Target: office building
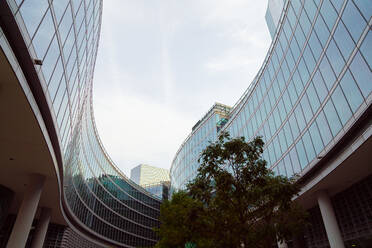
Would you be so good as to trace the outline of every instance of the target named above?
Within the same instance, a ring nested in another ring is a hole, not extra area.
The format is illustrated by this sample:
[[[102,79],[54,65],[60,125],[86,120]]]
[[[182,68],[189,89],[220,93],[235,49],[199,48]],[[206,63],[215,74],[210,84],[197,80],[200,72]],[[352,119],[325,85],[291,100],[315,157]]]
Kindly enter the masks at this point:
[[[146,185],[157,183],[164,181],[169,181],[169,170],[152,166],[145,164],[140,164],[132,169],[130,175],[130,179],[141,186]]]
[[[185,189],[186,184],[193,178],[195,177],[199,166],[198,159],[201,152],[207,146],[209,141],[216,140],[218,133],[228,121],[228,117],[232,107],[219,103],[215,103],[207,112],[192,128],[192,132],[183,143],[177,152],[175,159],[173,160],[170,172],[171,186],[171,191],[179,189]]]
[[[145,164],[140,164],[132,169],[130,175],[130,179],[142,187],[147,191],[159,198],[160,200],[168,199],[169,189],[170,191],[170,185],[169,170],[152,166]]]
[[[248,141],[258,135],[262,136],[265,143],[263,156],[269,167],[276,174],[290,177],[298,173],[302,189],[296,200],[309,211],[311,224],[300,239],[304,247],[372,247],[372,205],[372,169],[371,164],[372,138],[372,119],[371,115],[372,91],[372,17],[372,3],[367,0],[270,0],[266,16],[266,21],[273,39],[263,64],[246,91],[229,112],[222,128],[217,119],[211,121],[205,116],[181,146],[174,158],[170,172],[172,188],[183,189],[188,181],[195,177],[198,166],[197,160],[201,151],[208,145],[208,141],[214,141],[218,135],[214,130],[227,131],[234,137],[244,136]]]
[[[142,185],[143,188],[150,193],[155,196],[162,200],[167,200],[169,199],[170,189],[170,181],[161,181],[157,183],[148,184],[146,185]]]
[[[161,201],[127,178],[114,164],[106,152],[97,133],[92,106],[93,75],[100,35],[102,12],[102,0],[0,0],[0,131],[0,204],[2,209],[0,219],[0,244],[4,247],[13,248],[26,247],[70,247],[146,247],[154,245],[158,239],[152,229],[159,226],[158,218]]]

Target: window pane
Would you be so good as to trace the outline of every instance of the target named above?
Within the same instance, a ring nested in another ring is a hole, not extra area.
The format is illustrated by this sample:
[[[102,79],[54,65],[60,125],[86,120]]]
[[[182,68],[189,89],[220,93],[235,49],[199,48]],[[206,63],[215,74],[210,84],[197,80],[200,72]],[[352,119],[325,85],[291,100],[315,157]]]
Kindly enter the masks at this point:
[[[315,3],[317,7],[317,9],[320,5],[321,0],[313,0]]]
[[[313,160],[315,157],[315,152],[308,130],[302,137],[305,149],[309,162]]]
[[[273,115],[271,115],[268,120],[271,131],[273,134],[275,133],[276,129],[274,120]]]
[[[360,105],[363,101],[363,97],[360,92],[356,84],[349,71],[350,70],[347,70],[342,79],[340,83],[340,84],[345,95],[352,110],[352,112],[355,112],[356,110]]]
[[[46,0],[28,0],[23,2],[20,9],[21,14],[30,36],[31,37],[33,36],[45,12],[48,7],[48,1]]]
[[[288,91],[289,90],[286,90],[283,95],[282,97],[285,107],[288,113],[292,108],[292,106]]]
[[[294,117],[294,116],[293,112],[289,119],[290,126],[292,131],[293,137],[295,140],[299,134],[299,131],[296,120]]]
[[[364,16],[366,20],[369,20],[371,18],[372,14],[372,5],[370,0],[353,0],[356,5],[357,6]]]
[[[296,70],[293,75],[292,79],[296,89],[297,94],[300,95],[303,89],[303,85],[302,80],[299,75],[298,71]]]
[[[308,161],[305,150],[304,149],[302,139],[300,139],[298,143],[296,145],[296,149],[298,154],[298,158],[301,166],[303,169],[308,163]]]
[[[291,52],[290,49],[287,53],[286,57],[287,63],[290,69],[290,71],[293,70],[294,66],[295,68],[295,63]]]
[[[287,47],[288,43],[286,37],[285,38],[285,33],[283,32],[284,30],[280,33],[279,40],[279,41],[283,49],[283,51],[285,51]]]
[[[270,139],[272,135],[269,127],[268,122],[266,122],[264,126],[264,130],[268,140],[269,139]]]
[[[318,94],[321,103],[322,102],[328,94],[328,91],[326,87],[322,77],[318,69],[314,75],[313,79],[313,83],[316,90]]]
[[[53,73],[49,82],[48,83],[48,89],[51,99],[53,100],[55,96],[55,92],[56,93],[59,86],[59,82],[60,82],[63,70],[62,65],[61,59],[59,59],[57,63]]]
[[[323,49],[318,39],[316,34],[313,32],[310,37],[309,41],[309,45],[311,49],[312,50],[316,60],[318,60]]]
[[[367,61],[371,70],[372,70],[372,51],[372,31],[370,30],[364,40],[361,47],[361,52]]]
[[[309,129],[310,134],[312,139],[316,154],[318,154],[322,151],[324,146],[319,132],[318,129],[316,122],[314,121]]]
[[[274,147],[276,156],[276,160],[279,159],[282,153],[281,148],[280,146],[278,137],[276,137],[273,142],[274,143]]]
[[[350,66],[350,69],[355,79],[361,90],[364,97],[366,97],[371,93],[372,89],[372,82],[371,84],[372,78],[372,74],[369,68],[362,57],[361,56],[359,52],[355,55],[355,56]]]
[[[290,5],[288,9],[287,16],[288,19],[292,27],[294,27],[294,26],[296,22],[296,17],[293,10],[292,6]]]
[[[289,154],[290,154],[290,156],[294,173],[299,173],[301,172],[301,168],[297,153],[295,147],[293,147]]]
[[[297,17],[299,12],[301,8],[302,3],[301,5],[301,0],[295,0],[291,1],[291,3],[295,12],[297,15]]]
[[[280,144],[283,151],[283,152],[287,150],[288,146],[285,135],[284,136],[284,132],[285,131],[281,130],[278,135]]]
[[[334,70],[336,74],[336,76],[338,76],[345,64],[345,62],[338,48],[332,38],[331,42],[330,42],[326,52],[332,67]]]
[[[63,49],[64,55],[66,59],[70,56],[72,48],[74,44],[74,34],[72,29],[71,28],[71,32],[70,32],[68,37],[65,42]]]
[[[273,143],[271,143],[268,148],[268,152],[269,154],[270,160],[272,164],[276,162],[275,154],[273,146]]]
[[[59,53],[59,49],[56,37],[55,37],[52,42],[46,55],[43,61],[42,69],[44,74],[44,76],[47,82],[49,82],[50,77],[54,68],[60,52]]]
[[[286,60],[284,60],[281,67],[282,69],[283,75],[286,82],[289,78],[289,74],[290,75]]]
[[[298,42],[298,44],[300,47],[301,48],[302,48],[304,44],[306,39],[300,26],[298,25],[295,32],[295,36]]]
[[[341,86],[337,86],[337,87],[333,93],[332,95],[332,99],[334,103],[336,109],[341,120],[342,125],[346,125],[345,124],[350,118],[352,114],[347,102],[344,96],[340,87]]]
[[[295,38],[293,38],[291,42],[291,43],[290,47],[295,61],[297,61],[300,55],[300,50],[298,46],[297,42]]]
[[[52,17],[49,10],[45,16],[42,23],[41,23],[39,28],[36,33],[32,43],[33,43],[34,47],[39,58],[43,58],[48,47],[53,37],[55,28],[54,29],[52,18]]]
[[[291,81],[290,84],[289,83],[287,90],[288,88],[288,92],[292,102],[294,103],[296,102],[298,97],[296,91],[294,87],[293,81]]]
[[[348,59],[355,46],[355,44],[345,27],[342,21],[340,21],[336,29],[334,36],[334,38],[341,52],[345,58],[346,59]]]
[[[276,124],[276,129],[277,129],[279,128],[281,124],[281,120],[279,115],[278,108],[276,108],[273,112],[274,119]]]
[[[342,20],[343,20],[347,28],[351,34],[355,42],[357,42],[364,29],[366,25],[365,21],[362,17],[360,13],[356,8],[352,1],[348,1],[348,2],[342,16]]]
[[[306,122],[303,115],[300,104],[298,104],[295,110],[295,113],[299,128],[300,132],[305,128],[306,124]]]
[[[54,0],[53,2],[54,10],[57,20],[58,24],[59,23],[64,12],[67,6],[68,2],[68,0]]]
[[[56,114],[58,115],[58,111],[60,107],[62,101],[65,95],[66,87],[65,81],[63,75],[59,85],[59,89],[58,90],[55,98],[53,102],[53,106]]]
[[[308,67],[308,68],[311,73],[314,69],[316,64],[316,62],[310,49],[309,46],[306,46],[305,51],[304,49],[304,54],[303,54],[305,62]]]
[[[59,31],[61,38],[63,44],[67,36],[69,31],[70,31],[72,23],[72,17],[70,8],[67,8],[66,12],[60,24],[59,25]]]
[[[313,84],[314,83],[310,83],[306,92],[308,92],[307,93],[311,107],[314,113],[317,111],[320,105],[320,103],[314,87]]]
[[[278,107],[281,119],[284,120],[285,120],[287,112],[286,114],[286,110],[284,106],[283,100],[282,97],[278,103]]]
[[[342,6],[344,1],[336,0],[331,0],[331,1],[336,9],[337,12],[339,12]]]
[[[287,174],[282,160],[277,166],[278,168],[279,174],[285,177],[287,177]]]
[[[321,43],[323,47],[325,46],[326,42],[328,39],[330,33],[329,32],[328,28],[327,28],[325,23],[321,15],[319,15],[315,24],[315,30]]]
[[[280,89],[282,92],[285,88],[285,83],[283,75],[281,70],[280,69],[277,75],[277,78],[278,84],[280,88]]]
[[[339,131],[341,128],[342,127],[339,119],[333,104],[331,99],[329,99],[324,108],[324,113],[327,119],[331,129],[333,136],[336,136]]]
[[[293,143],[293,139],[289,124],[289,122],[286,122],[286,123],[283,128],[284,132],[284,134],[286,137],[288,145],[289,146]]]
[[[304,6],[308,15],[310,20],[312,21],[314,18],[317,10],[317,6],[312,2],[314,1],[304,1]]]
[[[325,83],[327,86],[329,91],[331,89],[334,83],[336,78],[335,77],[334,73],[330,65],[326,56],[324,56],[320,65],[320,67],[319,67]]]
[[[308,69],[305,64],[304,59],[305,58],[301,58],[300,62],[298,66],[298,70],[301,77],[304,83],[305,85],[309,79],[310,75]]]
[[[291,163],[290,156],[291,155],[287,154],[284,159],[283,159],[286,170],[288,177],[292,177],[293,176],[295,172],[294,173]]]
[[[302,11],[300,18],[300,23],[303,30],[305,34],[305,36],[309,33],[311,26],[311,24],[307,16],[305,11]]]
[[[277,84],[273,84],[272,86],[273,92],[274,90],[275,99],[278,99],[280,94],[280,90]]]
[[[289,24],[288,19],[286,19],[287,21],[286,20],[283,26],[283,30],[287,38],[288,39],[289,39],[292,32],[292,30]]]
[[[306,122],[306,123],[310,123],[309,122],[313,116],[313,114],[306,94],[304,94],[301,100],[301,106],[303,110],[304,115]]]
[[[337,18],[337,14],[329,0],[324,0],[321,7],[320,11],[330,31],[332,28]]]

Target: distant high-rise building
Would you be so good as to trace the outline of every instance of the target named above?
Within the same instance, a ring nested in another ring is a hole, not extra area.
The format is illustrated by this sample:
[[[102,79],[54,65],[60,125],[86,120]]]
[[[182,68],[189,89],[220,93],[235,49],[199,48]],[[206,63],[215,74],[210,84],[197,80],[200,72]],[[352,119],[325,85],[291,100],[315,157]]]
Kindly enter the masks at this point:
[[[168,198],[169,191],[170,189],[170,185],[169,170],[148,165],[144,164],[140,164],[132,169],[131,172],[130,179],[144,188],[146,191],[163,200]]]
[[[160,182],[151,184],[143,185],[142,186],[145,190],[158,198],[162,200],[168,199],[169,198],[170,188],[170,181],[162,181]]]
[[[169,170],[152,166],[145,164],[140,164],[132,169],[131,172],[130,179],[136,183],[142,186],[147,185],[154,184],[165,181],[169,181]]]

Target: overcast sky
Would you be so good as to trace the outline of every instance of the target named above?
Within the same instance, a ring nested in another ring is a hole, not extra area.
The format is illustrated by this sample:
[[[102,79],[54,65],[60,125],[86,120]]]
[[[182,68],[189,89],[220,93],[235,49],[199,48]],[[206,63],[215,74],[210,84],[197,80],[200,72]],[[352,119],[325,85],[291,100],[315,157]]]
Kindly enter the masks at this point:
[[[141,163],[169,169],[175,154],[190,132],[192,127],[207,111],[216,102],[233,106],[247,88],[262,64],[271,40],[264,18],[268,0],[106,0],[103,5],[103,18],[100,43],[94,78],[94,108],[97,127],[102,141],[108,153],[116,164],[126,175],[130,176],[130,169]]]

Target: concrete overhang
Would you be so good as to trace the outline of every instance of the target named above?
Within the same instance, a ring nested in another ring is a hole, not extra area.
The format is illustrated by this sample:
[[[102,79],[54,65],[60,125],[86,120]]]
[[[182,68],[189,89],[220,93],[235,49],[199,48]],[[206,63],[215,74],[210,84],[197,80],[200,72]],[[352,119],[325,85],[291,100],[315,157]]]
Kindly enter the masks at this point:
[[[329,160],[318,170],[304,182],[302,184],[302,188],[300,194],[295,200],[301,204],[304,208],[309,209],[317,204],[317,192],[319,191],[326,190],[330,196],[333,196],[372,174],[372,153],[372,129],[371,108],[371,104],[365,112],[363,117],[359,119],[360,123],[357,123],[354,128],[348,136],[345,135],[346,140],[339,142],[339,146]]]
[[[45,131],[41,128],[44,124],[39,122],[43,119],[37,116],[41,113],[34,113],[38,106],[29,102],[33,97],[30,91],[25,93],[25,89],[19,79],[22,74],[20,67],[15,71],[2,49],[0,49],[0,115],[1,119],[0,124],[0,184],[11,189],[15,194],[10,212],[16,214],[23,198],[24,193],[28,183],[29,175],[34,173],[44,175],[46,179],[40,201],[39,207],[47,207],[52,209],[52,222],[67,225],[62,213],[60,203],[59,173],[56,169],[56,163],[51,146],[47,142],[48,137],[45,137]]]

